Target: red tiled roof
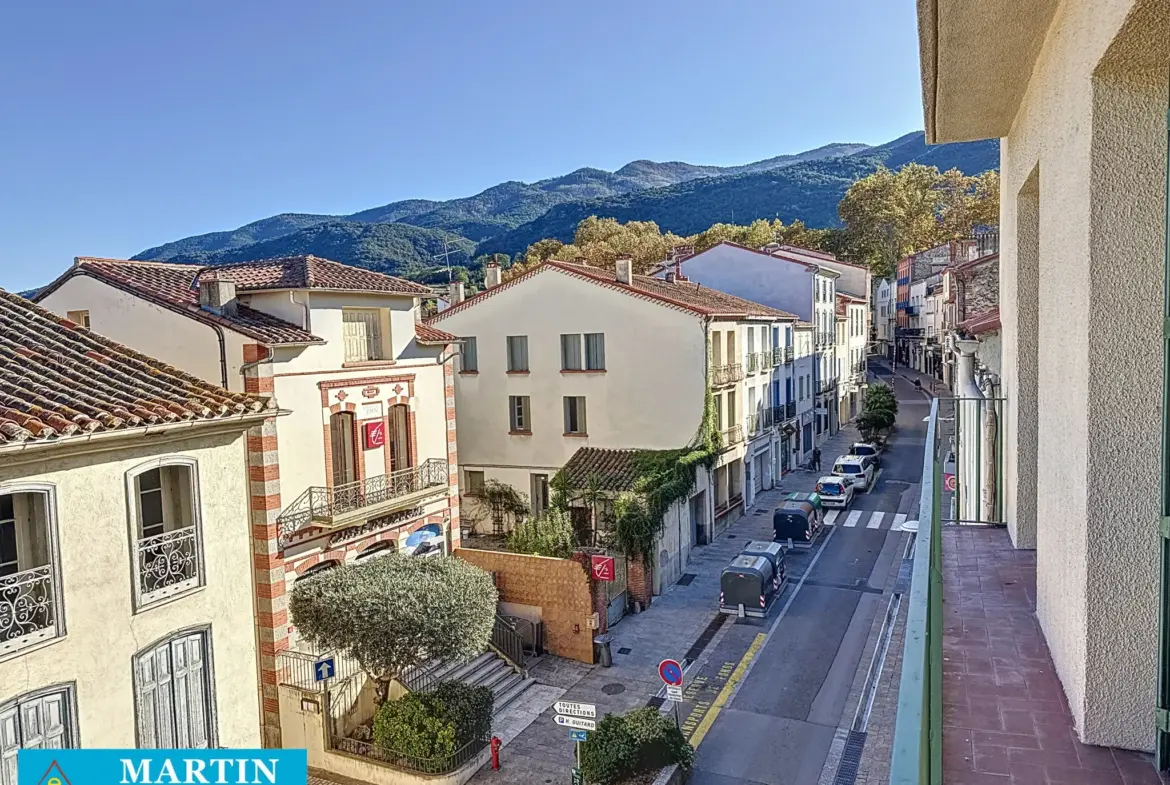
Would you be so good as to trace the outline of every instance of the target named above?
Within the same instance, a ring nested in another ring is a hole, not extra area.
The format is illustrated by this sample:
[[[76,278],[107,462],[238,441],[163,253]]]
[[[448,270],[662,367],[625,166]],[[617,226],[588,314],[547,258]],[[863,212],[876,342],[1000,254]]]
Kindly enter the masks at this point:
[[[975,316],[969,318],[961,323],[959,327],[966,332],[972,335],[979,335],[988,332],[992,332],[1001,329],[1000,316],[998,306]]]
[[[84,329],[16,295],[0,290],[0,423],[0,447],[22,443],[54,442],[76,436],[182,422],[203,421],[209,422],[269,415],[277,408],[272,399],[227,391]]]
[[[458,337],[425,323],[416,323],[415,328],[416,339],[418,343],[425,344],[445,344],[456,343],[460,341]]]
[[[38,303],[73,275],[89,275],[117,288],[204,322],[226,327],[267,344],[292,344],[323,343],[322,339],[303,329],[283,320],[241,304],[233,316],[218,315],[200,308],[198,290],[195,282],[203,266],[193,265],[78,257],[73,267],[36,295]]]
[[[615,272],[585,265],[549,260],[500,285],[484,291],[432,317],[428,322],[432,324],[481,301],[536,274],[552,269],[613,289],[705,316],[731,318],[754,317],[797,320],[795,315],[753,302],[689,281],[670,282],[642,275],[633,275],[631,285],[618,283]]]
[[[619,492],[631,490],[639,476],[635,459],[639,453],[648,451],[629,449],[609,449],[585,447],[578,449],[571,457],[562,470],[570,486],[578,488],[587,487],[594,477],[601,491]]]
[[[998,260],[999,256],[998,252],[978,257],[955,264],[950,265],[943,270],[949,271],[963,278],[964,276],[983,264]]]
[[[279,289],[317,289],[420,295],[430,294],[429,288],[411,281],[310,255],[302,255],[236,263],[207,268],[221,278],[233,281],[239,291],[253,291]]]

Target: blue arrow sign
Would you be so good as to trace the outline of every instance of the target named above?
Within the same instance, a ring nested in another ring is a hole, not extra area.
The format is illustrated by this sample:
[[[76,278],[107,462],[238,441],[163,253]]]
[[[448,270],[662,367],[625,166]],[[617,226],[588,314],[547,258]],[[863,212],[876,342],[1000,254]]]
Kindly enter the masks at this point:
[[[570,730],[570,740],[576,742],[583,742],[587,740],[588,731],[584,730],[574,730]]]
[[[335,661],[333,657],[317,660],[314,665],[315,678],[318,682],[323,681],[335,675]]]

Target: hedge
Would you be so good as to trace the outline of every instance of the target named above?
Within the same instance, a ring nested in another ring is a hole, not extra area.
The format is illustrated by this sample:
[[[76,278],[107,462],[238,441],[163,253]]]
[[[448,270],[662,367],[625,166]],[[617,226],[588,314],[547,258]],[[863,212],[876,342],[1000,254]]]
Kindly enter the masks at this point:
[[[485,687],[471,686],[458,682],[442,682],[429,692],[408,694],[398,700],[384,702],[373,719],[373,735],[375,743],[383,749],[406,756],[423,759],[437,759],[451,756],[465,744],[478,739],[485,739],[490,735],[492,714],[492,691]]]
[[[623,715],[606,715],[581,746],[581,767],[584,780],[591,785],[610,785],[645,772],[657,770],[676,763],[688,769],[693,761],[694,751],[672,719],[651,708],[640,708]]]

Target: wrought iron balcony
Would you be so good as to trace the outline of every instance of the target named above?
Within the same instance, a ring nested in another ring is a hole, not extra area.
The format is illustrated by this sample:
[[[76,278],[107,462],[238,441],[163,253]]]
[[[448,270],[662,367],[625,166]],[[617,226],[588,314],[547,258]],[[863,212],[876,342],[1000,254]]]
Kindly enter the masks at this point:
[[[201,584],[201,575],[197,531],[193,525],[139,539],[135,550],[136,568],[138,576],[137,598],[140,605],[147,605],[188,590]]]
[[[754,375],[759,369],[759,355],[755,352],[751,352],[747,354],[746,373],[749,375]]]
[[[761,413],[757,412],[746,416],[746,431],[749,436],[754,435],[763,427]]]
[[[307,526],[337,528],[365,522],[368,518],[387,514],[401,508],[415,506],[422,498],[446,492],[449,482],[447,460],[431,458],[416,466],[335,487],[310,487],[279,515],[280,537],[282,546],[299,530]]]
[[[744,376],[743,366],[740,364],[728,364],[724,365],[713,366],[711,372],[712,382],[713,386],[724,386],[736,383],[743,380]]]
[[[785,404],[785,419],[791,419],[796,417],[796,402],[791,401]]]
[[[831,378],[818,380],[817,387],[817,392],[820,394],[826,393],[830,391],[836,386],[837,382],[836,376]]]
[[[29,645],[60,636],[55,582],[56,578],[54,567],[50,564],[36,567],[0,577],[0,657]]]
[[[737,424],[727,429],[722,432],[722,439],[725,446],[731,446],[742,442],[744,438],[744,434],[743,427]]]

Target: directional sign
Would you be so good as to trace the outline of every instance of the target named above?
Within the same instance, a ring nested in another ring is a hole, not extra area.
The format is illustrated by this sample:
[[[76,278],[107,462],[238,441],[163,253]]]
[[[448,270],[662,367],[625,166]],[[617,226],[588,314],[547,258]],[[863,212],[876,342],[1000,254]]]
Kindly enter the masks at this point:
[[[585,742],[587,739],[588,731],[584,730],[570,730],[569,735],[571,741],[578,742]]]
[[[658,671],[662,681],[668,685],[681,686],[683,682],[683,673],[682,666],[676,661],[668,659],[662,661],[659,666]]]
[[[591,556],[591,568],[593,579],[604,582],[614,582],[616,575],[615,559],[613,557],[595,554]]]
[[[334,658],[324,658],[315,662],[314,667],[315,678],[318,682],[323,681],[334,676],[336,671]]]
[[[956,474],[952,473],[948,473],[944,475],[944,489],[949,492],[955,492],[957,485],[957,481]]]
[[[557,714],[579,717],[596,718],[596,707],[592,704],[577,703],[564,701],[558,701],[554,704],[554,708]]]
[[[672,685],[667,685],[667,699],[674,702],[679,702],[683,700],[683,687]]]
[[[571,716],[557,715],[554,719],[557,724],[564,727],[573,728],[587,731],[596,729],[596,723],[594,720]]]

